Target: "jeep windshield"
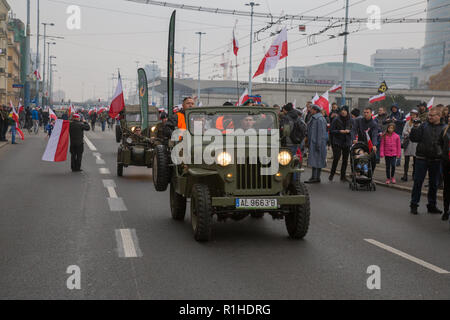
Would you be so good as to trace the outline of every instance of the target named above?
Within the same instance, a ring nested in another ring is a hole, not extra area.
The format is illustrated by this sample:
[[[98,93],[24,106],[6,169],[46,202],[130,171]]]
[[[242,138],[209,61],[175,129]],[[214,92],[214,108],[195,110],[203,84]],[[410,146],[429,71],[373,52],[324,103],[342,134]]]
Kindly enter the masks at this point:
[[[141,122],[141,114],[139,113],[132,114],[128,113],[126,115],[126,121],[129,122]],[[155,113],[149,113],[148,116],[148,122],[156,122],[160,119],[158,119],[158,115]]]
[[[257,132],[262,129],[272,130],[274,129],[278,129],[275,119],[276,115],[272,112],[257,112],[251,111],[249,112],[216,112],[212,113],[200,112],[196,112],[190,113],[189,120],[189,130],[191,134],[194,134],[194,125],[201,125],[203,131],[211,129],[216,129],[225,134],[234,130],[242,129],[246,131],[253,128]]]

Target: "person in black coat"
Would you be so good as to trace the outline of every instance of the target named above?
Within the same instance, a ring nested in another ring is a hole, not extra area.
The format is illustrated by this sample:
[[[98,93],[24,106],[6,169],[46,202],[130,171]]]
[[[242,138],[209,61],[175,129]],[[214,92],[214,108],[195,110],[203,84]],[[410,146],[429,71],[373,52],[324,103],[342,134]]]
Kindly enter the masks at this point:
[[[69,130],[70,138],[71,167],[73,172],[78,172],[82,171],[81,168],[82,156],[84,149],[84,131],[89,131],[91,126],[85,121],[81,122],[80,119],[81,118],[79,114],[74,114],[72,117],[73,121],[70,124]]]
[[[442,218],[443,222],[449,220],[450,212],[449,214],[450,206],[450,147],[449,149],[450,143],[450,134],[449,125],[447,125],[443,131],[441,135],[439,140],[439,144],[442,149],[442,162],[444,189],[443,193],[444,211]],[[449,115],[447,113],[446,118],[447,124],[449,119]]]
[[[352,120],[349,113],[349,109],[347,106],[343,106],[339,111],[339,115],[334,118],[331,124],[330,130],[330,134],[332,143],[333,157],[333,162],[329,179],[331,181],[333,180],[339,161],[342,155],[341,177],[341,181],[347,181],[346,176],[346,172],[350,150],[351,144],[351,138]]]

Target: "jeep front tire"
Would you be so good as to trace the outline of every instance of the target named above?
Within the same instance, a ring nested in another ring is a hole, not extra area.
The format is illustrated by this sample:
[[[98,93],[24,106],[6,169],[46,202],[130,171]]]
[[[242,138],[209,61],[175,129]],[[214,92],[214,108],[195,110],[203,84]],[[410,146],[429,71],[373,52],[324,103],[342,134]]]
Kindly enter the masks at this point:
[[[293,183],[290,184],[288,191],[288,195],[304,195],[306,199],[305,203],[301,205],[297,205],[289,206],[289,213],[285,217],[285,222],[288,233],[291,239],[303,239],[306,235],[308,231],[310,219],[310,200],[308,190],[305,184],[300,182],[296,179]]]
[[[185,217],[186,207],[186,198],[183,196],[177,193],[175,189],[173,182],[170,186],[170,200],[171,214],[173,219],[179,221],[183,221]]]
[[[212,213],[211,198],[209,189],[207,185],[201,184],[195,184],[192,189],[191,202],[191,221],[195,240],[200,242],[204,242],[209,241],[211,237],[212,221]]]
[[[169,183],[169,157],[167,152],[165,146],[159,144],[155,149],[152,172],[154,186],[157,191],[161,192],[166,191]]]

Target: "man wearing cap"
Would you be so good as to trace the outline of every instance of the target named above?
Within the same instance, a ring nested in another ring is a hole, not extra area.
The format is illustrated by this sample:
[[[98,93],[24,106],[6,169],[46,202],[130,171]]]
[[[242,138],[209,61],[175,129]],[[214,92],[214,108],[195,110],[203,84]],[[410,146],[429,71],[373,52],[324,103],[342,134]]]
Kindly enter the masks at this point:
[[[79,114],[73,114],[69,129],[70,139],[71,166],[72,172],[78,172],[82,171],[81,168],[82,156],[84,149],[84,141],[83,143],[84,135],[84,131],[90,131],[90,126],[84,119],[81,123],[81,118]]]
[[[312,169],[312,177],[304,183],[321,183],[320,177],[322,168],[326,168],[327,144],[327,122],[321,113],[321,109],[318,105],[313,105],[311,109],[311,114],[312,114],[310,122],[308,124],[308,139],[309,149],[308,164]]]
[[[424,123],[428,120],[428,116],[427,103],[423,102],[417,106],[419,114],[418,115],[419,118],[422,123]]]

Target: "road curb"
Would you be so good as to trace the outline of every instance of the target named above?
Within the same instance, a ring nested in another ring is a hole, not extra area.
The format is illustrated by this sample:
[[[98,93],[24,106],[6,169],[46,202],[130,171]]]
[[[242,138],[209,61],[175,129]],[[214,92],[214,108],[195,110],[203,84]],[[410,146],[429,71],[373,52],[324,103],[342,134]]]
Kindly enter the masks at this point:
[[[0,142],[0,148],[2,148],[7,145],[8,145],[8,142]]]
[[[378,180],[373,179],[373,182],[376,184],[385,188],[390,188],[399,190],[411,193],[412,192],[412,188],[399,185],[395,184],[386,185],[386,183]],[[443,195],[438,192],[437,197],[439,200],[443,200]],[[328,173],[332,172],[331,171],[331,169],[325,168],[321,170]],[[423,191],[422,190],[422,195],[425,196],[427,196],[427,192]],[[337,170],[336,175],[341,174]],[[347,177],[350,177],[348,174]]]

